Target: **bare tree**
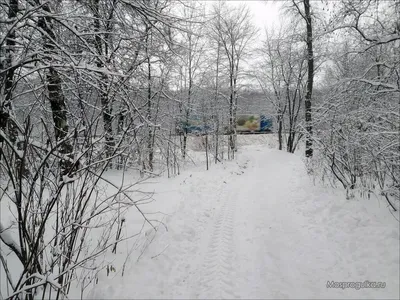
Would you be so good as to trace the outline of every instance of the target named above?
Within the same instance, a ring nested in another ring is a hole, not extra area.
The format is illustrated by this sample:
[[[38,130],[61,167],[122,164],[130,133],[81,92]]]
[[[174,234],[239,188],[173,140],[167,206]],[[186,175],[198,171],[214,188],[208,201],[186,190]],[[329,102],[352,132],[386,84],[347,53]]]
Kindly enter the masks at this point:
[[[71,162],[72,156],[70,155],[73,149],[71,143],[67,137],[69,130],[67,112],[66,102],[62,88],[62,79],[57,69],[51,65],[54,63],[54,58],[57,54],[56,45],[57,41],[52,18],[44,16],[46,17],[39,17],[37,25],[41,29],[44,45],[44,54],[43,61],[48,65],[48,69],[46,73],[46,85],[48,93],[48,97],[51,107],[54,125],[54,131],[56,143],[59,143],[60,153],[65,156],[60,162],[62,165],[60,174],[65,175],[72,171],[73,164]],[[36,0],[36,5],[41,6],[45,13],[51,15],[52,13],[49,3],[41,3],[40,0]]]
[[[400,39],[398,22],[399,6],[394,3],[382,3],[370,1],[360,2],[343,1],[329,23],[326,32],[338,32],[345,33],[347,38],[342,47],[337,47],[331,57],[335,64],[331,65],[327,74],[329,78],[324,87],[324,99],[316,119],[319,132],[315,140],[320,153],[324,172],[329,173],[348,191],[348,197],[352,197],[357,191],[364,196],[375,194],[384,199],[393,210],[398,210],[398,192],[400,171],[399,160],[399,104],[398,100],[400,92],[399,79],[399,55],[398,46]]]
[[[304,7],[304,11],[300,8],[298,0],[292,0],[294,5],[299,13],[306,23],[306,30],[307,34],[306,38],[307,52],[307,66],[308,64],[307,73],[307,88],[305,96],[305,108],[306,136],[306,149],[305,153],[306,157],[313,157],[312,138],[312,98],[314,79],[314,61],[313,38],[312,13],[311,10],[310,0],[302,0]]]
[[[5,34],[5,51],[2,46],[1,49],[0,55],[5,56],[5,60],[0,62],[0,69],[2,74],[1,79],[1,86],[4,88],[1,92],[2,101],[0,103],[0,113],[1,119],[0,124],[0,128],[5,131],[8,129],[11,131],[9,136],[12,143],[16,142],[17,135],[16,124],[10,124],[9,119],[9,115],[12,110],[12,96],[14,81],[14,76],[15,68],[13,65],[13,57],[16,53],[15,52],[16,37],[15,30],[15,26],[11,26]],[[8,12],[7,16],[9,24],[12,24],[17,16],[18,8],[18,1],[14,0],[9,2]],[[2,138],[0,136],[0,142],[2,142]]]
[[[227,70],[229,81],[229,125],[228,129],[229,137],[229,154],[230,158],[234,158],[234,154],[237,150],[236,145],[236,120],[237,110],[238,88],[238,81],[241,64],[245,58],[249,53],[250,41],[256,37],[257,30],[251,22],[251,15],[249,9],[245,6],[235,8],[231,8],[226,6],[214,6],[215,19],[213,24],[214,38],[220,43],[228,63]]]
[[[180,104],[180,112],[182,120],[185,124],[189,124],[191,113],[193,109],[194,103],[192,103],[198,89],[198,84],[201,80],[200,77],[202,73],[202,63],[204,66],[205,48],[204,30],[205,14],[204,8],[194,1],[193,3],[183,9],[183,16],[188,22],[186,27],[186,31],[182,33],[182,40],[181,44],[183,53],[180,58],[180,66],[181,78],[183,81],[182,88],[186,95]],[[188,133],[187,126],[184,126],[183,130],[182,153],[184,159],[187,151],[187,143]]]
[[[267,37],[261,50],[261,54],[263,58],[262,70],[256,75],[267,99],[272,102],[275,109],[277,124],[278,122],[278,135],[279,149],[282,149],[284,136],[287,151],[291,153],[295,151],[299,141],[302,136],[302,131],[300,125],[302,120],[299,116],[300,108],[304,101],[304,92],[306,72],[307,71],[306,64],[307,57],[299,35],[297,26],[290,25],[282,28],[281,26],[279,33],[267,33]]]
[[[94,40],[94,44],[96,51],[96,65],[99,70],[104,70],[105,67],[111,63],[114,51],[114,48],[112,43],[112,39],[115,9],[117,1],[113,0],[109,5],[100,2],[100,0],[94,0],[89,2],[89,7],[93,14],[93,22],[95,33]],[[106,156],[110,158],[114,145],[114,138],[112,122],[113,118],[112,111],[113,99],[110,98],[109,91],[109,77],[106,72],[102,71],[98,82],[99,86],[99,96],[102,109],[103,121],[103,125],[106,143]],[[105,8],[102,11],[101,6]]]
[[[52,2],[35,0],[31,1],[7,1],[0,3],[0,46],[1,50],[0,87],[1,92],[0,163],[0,201],[11,209],[10,222],[0,221],[0,246],[11,251],[0,253],[1,268],[6,271],[8,292],[5,296],[12,299],[63,298],[68,294],[72,283],[88,272],[98,273],[103,267],[98,260],[99,255],[112,248],[122,239],[121,229],[124,212],[130,207],[135,207],[151,229],[156,227],[141,210],[138,205],[151,201],[151,195],[131,193],[134,184],[114,184],[105,174],[115,158],[130,153],[140,129],[147,120],[136,98],[139,85],[137,79],[142,72],[139,67],[146,61],[142,48],[147,32],[142,28],[144,18],[158,32],[172,24],[173,19],[145,1],[136,2],[126,1],[62,1]],[[123,116],[118,121],[118,138],[114,135],[118,112]],[[9,266],[10,257],[17,262],[16,269]],[[130,160],[125,159],[122,169],[128,168]],[[87,237],[92,234],[96,240],[93,244]],[[161,77],[168,78],[167,70]],[[103,156],[105,145],[108,153]],[[168,55],[160,55],[167,61]],[[17,132],[10,129],[13,125]],[[82,134],[85,142],[81,142]]]

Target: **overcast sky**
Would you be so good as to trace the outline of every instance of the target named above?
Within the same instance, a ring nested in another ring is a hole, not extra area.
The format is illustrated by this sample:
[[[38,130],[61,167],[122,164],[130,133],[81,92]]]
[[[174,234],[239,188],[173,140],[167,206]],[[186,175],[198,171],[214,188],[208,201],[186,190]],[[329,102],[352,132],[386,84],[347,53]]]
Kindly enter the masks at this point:
[[[265,27],[270,27],[274,25],[279,24],[280,18],[280,13],[279,9],[282,4],[277,1],[269,1],[251,0],[246,1],[227,1],[234,5],[239,5],[244,3],[250,8],[254,17],[253,20],[255,25],[260,28],[263,32]]]
[[[277,1],[247,0],[228,0],[229,5],[242,5],[244,4],[249,7],[253,15],[253,21],[256,26],[263,32],[265,27],[271,28],[275,24],[279,24],[280,18],[280,13],[279,9],[282,5],[282,2]],[[219,2],[217,0],[205,0],[204,2],[208,5]]]
[[[249,8],[253,17],[252,20],[254,25],[259,29],[258,38],[256,42],[253,46],[260,46],[259,42],[263,40],[265,36],[265,28],[271,29],[271,28],[279,26],[282,18],[280,8],[285,4],[281,1],[261,0],[227,0],[228,5],[232,6],[236,6],[245,5]],[[218,0],[204,0],[204,3],[211,6],[214,3],[218,3]]]

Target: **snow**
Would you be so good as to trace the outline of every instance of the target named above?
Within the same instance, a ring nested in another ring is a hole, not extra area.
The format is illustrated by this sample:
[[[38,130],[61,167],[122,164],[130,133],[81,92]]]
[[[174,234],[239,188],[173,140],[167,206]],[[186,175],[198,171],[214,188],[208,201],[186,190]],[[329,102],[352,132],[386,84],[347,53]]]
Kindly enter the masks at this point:
[[[384,82],[377,81],[364,79],[362,78],[357,79],[357,80],[371,85],[374,86],[380,87],[381,86],[388,88],[389,89],[383,91],[387,92],[395,92],[399,91],[399,87],[393,84],[391,84]]]
[[[62,181],[66,184],[70,183],[76,180],[78,180],[76,179],[80,176],[76,175],[71,177],[68,175],[63,175],[62,177]]]
[[[259,145],[241,146],[237,156],[237,160],[211,166],[210,171],[205,171],[205,164],[186,168],[180,175],[170,179],[162,177],[154,178],[150,182],[139,184],[141,190],[154,193],[155,201],[140,207],[154,220],[163,221],[156,224],[157,232],[149,226],[144,228],[140,238],[127,240],[118,244],[117,255],[109,253],[103,258],[115,271],[109,273],[104,270],[98,273],[98,284],[93,283],[86,290],[85,298],[94,299],[153,298],[275,298],[317,298],[322,299],[399,298],[399,224],[383,202],[375,198],[346,200],[345,194],[340,190],[313,183],[300,156],[268,148],[264,142]],[[133,235],[141,223],[139,214],[133,207],[125,216],[123,236]],[[360,287],[366,282],[384,282],[385,288],[342,288],[348,286]],[[203,152],[191,152],[192,159],[202,157]],[[108,174],[112,180],[119,180],[118,172]],[[76,288],[77,297],[80,291]]]
[[[6,229],[1,222],[0,220],[0,240],[5,244],[12,249],[13,249],[19,253],[20,254],[21,254],[21,250],[18,243],[16,242],[10,233],[10,229],[9,231],[7,227]]]

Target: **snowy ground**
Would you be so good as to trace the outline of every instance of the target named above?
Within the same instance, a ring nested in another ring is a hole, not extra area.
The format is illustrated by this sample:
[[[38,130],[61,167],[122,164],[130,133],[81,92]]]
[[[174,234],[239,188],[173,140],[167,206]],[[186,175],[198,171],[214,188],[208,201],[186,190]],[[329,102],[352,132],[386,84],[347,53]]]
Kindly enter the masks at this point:
[[[380,202],[375,198],[346,200],[342,192],[313,184],[299,156],[267,148],[265,142],[255,145],[242,146],[235,161],[211,166],[211,170],[205,171],[204,165],[188,168],[175,178],[156,178],[141,188],[155,193],[155,202],[142,208],[150,212],[159,212],[153,218],[162,219],[166,226],[160,226],[157,232],[147,229],[140,239],[132,240],[120,244],[117,255],[110,254],[106,258],[116,271],[107,276],[105,271],[98,274],[98,283],[88,287],[86,297],[102,299],[141,298],[304,298],[376,298],[399,298],[399,224],[389,212],[384,202]],[[363,282],[367,280],[387,283],[385,288],[344,289],[327,287],[327,281],[348,282]],[[136,214],[133,209],[127,216],[125,236],[135,232],[138,226]]]

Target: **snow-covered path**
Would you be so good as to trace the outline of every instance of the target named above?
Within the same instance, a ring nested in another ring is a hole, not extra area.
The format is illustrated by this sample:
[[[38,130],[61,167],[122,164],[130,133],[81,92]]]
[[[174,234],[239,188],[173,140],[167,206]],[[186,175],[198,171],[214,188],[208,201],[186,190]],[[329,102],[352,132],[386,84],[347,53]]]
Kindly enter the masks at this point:
[[[168,231],[158,235],[144,257],[122,278],[116,275],[112,288],[97,288],[93,296],[101,298],[207,298],[274,298],[399,298],[399,231],[394,219],[381,217],[387,212],[383,204],[379,210],[376,200],[347,201],[321,187],[314,186],[307,175],[304,165],[297,156],[274,150],[266,150],[256,146],[249,146],[240,152],[236,161],[213,167],[211,171],[205,172],[199,168],[169,182],[169,191],[175,191],[174,197],[180,197],[175,212],[167,221]],[[382,289],[341,289],[327,288],[327,281],[366,281],[385,281],[386,287]],[[167,250],[157,256],[157,254],[167,246]]]

